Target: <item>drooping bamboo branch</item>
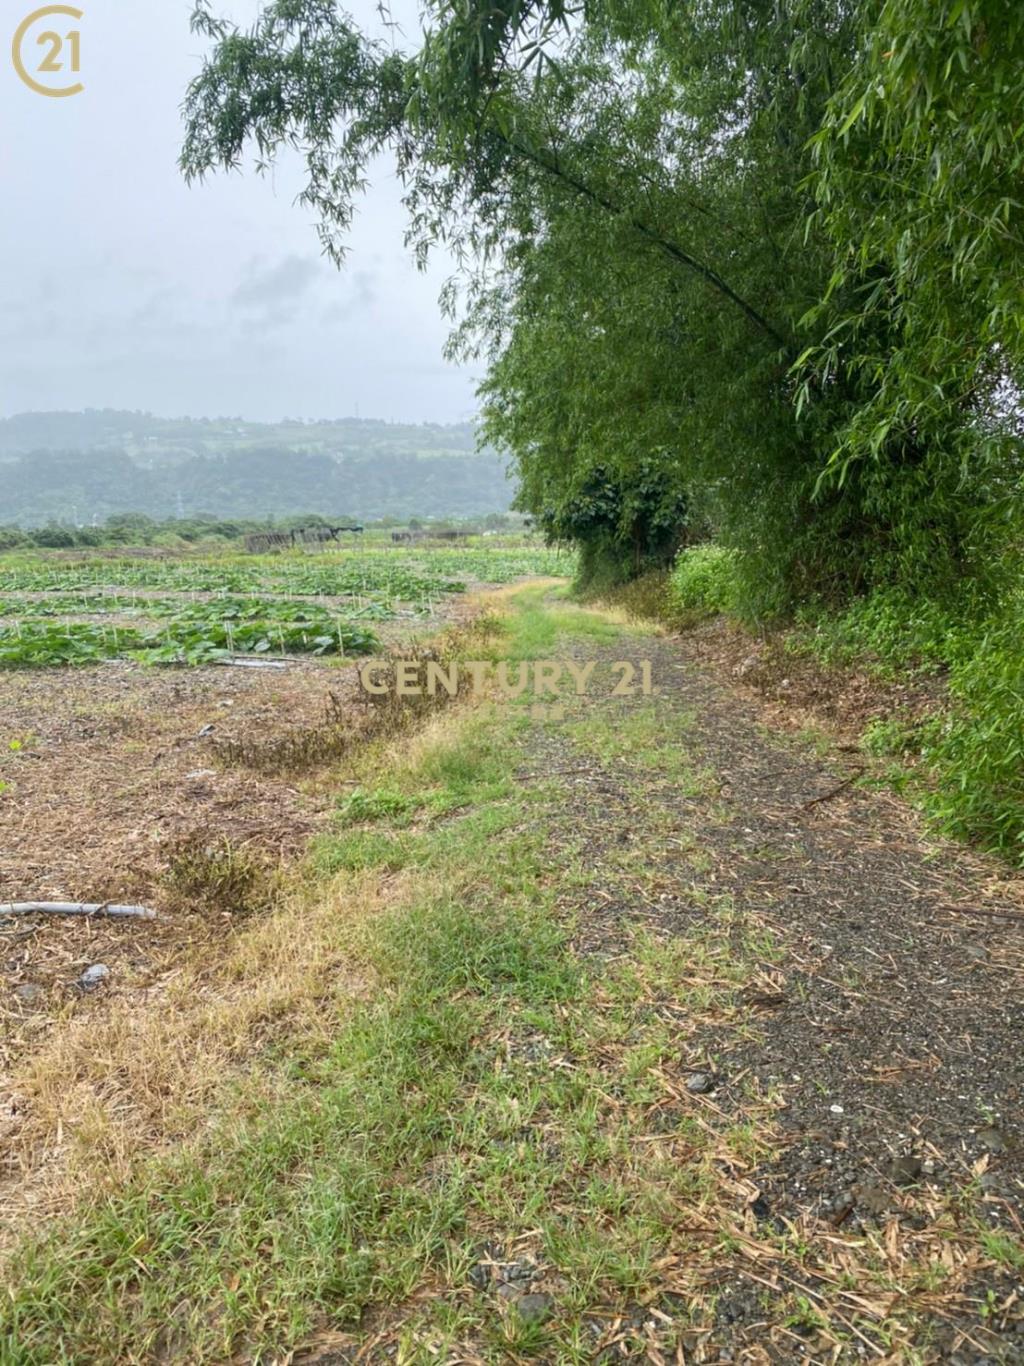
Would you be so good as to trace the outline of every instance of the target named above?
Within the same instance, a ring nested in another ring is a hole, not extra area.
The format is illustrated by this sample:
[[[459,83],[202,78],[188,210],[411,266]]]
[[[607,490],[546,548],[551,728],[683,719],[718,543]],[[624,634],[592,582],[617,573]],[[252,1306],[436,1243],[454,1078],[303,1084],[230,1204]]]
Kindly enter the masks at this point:
[[[788,352],[791,345],[776,328],[748,302],[733,290],[717,272],[628,212],[624,213],[613,201],[559,165],[557,157],[543,154],[515,139],[496,132],[497,137],[512,151],[571,187],[574,191],[610,213],[626,217],[631,227],[669,257],[695,273],[732,302],[758,327]]]

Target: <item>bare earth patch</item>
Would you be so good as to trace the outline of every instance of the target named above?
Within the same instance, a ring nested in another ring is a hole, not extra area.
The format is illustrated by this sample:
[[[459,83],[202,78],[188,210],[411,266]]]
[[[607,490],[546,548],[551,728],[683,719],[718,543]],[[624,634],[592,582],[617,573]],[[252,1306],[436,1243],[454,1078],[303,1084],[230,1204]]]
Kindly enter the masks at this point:
[[[265,928],[182,891],[168,871],[182,846],[236,853],[269,876],[298,859],[335,806],[338,790],[315,769],[300,776],[223,762],[217,750],[232,743],[260,744],[321,729],[326,716],[365,720],[367,710],[356,705],[356,662],[293,656],[282,669],[225,667],[157,668],[122,661],[82,668],[0,672],[0,902],[142,903],[158,912],[153,920],[0,916],[0,1241],[24,1217],[60,1207],[75,1184],[75,1156],[93,1154],[98,1178],[122,1171],[139,1143],[157,1143],[180,1134],[181,1114],[194,1112],[266,1036],[261,1011],[274,1020],[286,1003],[293,1027],[331,1011],[337,947],[323,947],[334,933],[326,919],[318,941],[314,911],[295,929],[296,896],[276,897]],[[444,604],[444,615],[381,623],[376,632],[389,647],[468,618],[473,610],[459,597]],[[281,967],[278,947],[298,939],[303,949]],[[81,980],[88,967],[108,969],[96,987]],[[241,961],[248,963],[246,990],[237,989]]]
[[[884,679],[876,672],[850,666],[828,667],[810,655],[786,650],[784,634],[776,633],[761,639],[721,616],[686,630],[678,639],[684,642],[687,655],[729,682],[740,692],[760,699],[766,720],[779,729],[792,731],[804,727],[825,727],[842,743],[856,744],[869,722],[899,713],[909,721],[932,712],[944,700],[945,684],[942,676]]]
[[[198,828],[221,832],[237,841],[257,840],[282,854],[296,850],[316,822],[316,805],[292,787],[213,766],[209,740],[264,732],[315,719],[342,674],[321,664],[299,662],[279,671],[212,667],[161,671],[120,662],[78,670],[47,670],[0,674],[0,707],[6,739],[17,739],[23,747],[3,758],[3,778],[10,785],[0,802],[0,899],[159,901],[160,848],[173,836]]]

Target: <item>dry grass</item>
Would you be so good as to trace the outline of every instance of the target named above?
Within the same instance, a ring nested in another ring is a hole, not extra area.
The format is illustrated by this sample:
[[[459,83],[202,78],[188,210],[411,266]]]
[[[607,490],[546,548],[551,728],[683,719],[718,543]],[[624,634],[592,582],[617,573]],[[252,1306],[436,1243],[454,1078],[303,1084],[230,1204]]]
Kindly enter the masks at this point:
[[[254,841],[283,856],[302,849],[320,814],[299,790],[246,773],[217,772],[211,763],[210,739],[279,731],[286,716],[294,722],[318,715],[327,690],[344,684],[345,674],[319,661],[303,661],[272,677],[259,671],[209,667],[186,671],[149,669],[133,664],[114,664],[75,672],[54,670],[0,675],[3,752],[12,739],[21,743],[18,752],[0,754],[0,776],[8,786],[0,802],[0,900],[148,900],[161,873],[161,845],[198,827],[240,843]]]
[[[295,868],[311,834],[324,826],[345,778],[336,769],[341,758],[354,765],[364,744],[386,757],[391,735],[421,725],[427,718],[358,706],[355,673],[304,660],[278,676],[216,667],[169,674],[121,664],[70,676],[50,671],[17,679],[0,674],[6,733],[26,740],[7,765],[14,779],[0,809],[0,839],[12,854],[0,856],[0,900],[42,895],[71,900],[136,899],[158,907],[160,919],[148,922],[24,920],[0,928],[0,943],[12,992],[0,1000],[0,1203],[8,1239],[30,1219],[46,1215],[123,1176],[138,1155],[184,1139],[263,1051],[288,1043],[293,1052],[328,1041],[347,1002],[366,985],[346,954],[354,922],[375,914],[391,892],[351,873],[312,894]],[[460,624],[440,635],[437,649],[450,654],[492,629],[470,602],[459,603]],[[262,757],[286,750],[289,762],[210,769],[213,742],[253,746]],[[75,984],[84,968],[107,964],[111,975],[98,991],[84,995]],[[16,985],[34,991],[31,1001],[15,997]],[[413,645],[396,657],[433,648]],[[198,735],[213,720],[213,737]]]
[[[331,690],[319,720],[279,733],[246,735],[212,743],[213,754],[225,765],[242,767],[267,776],[307,775],[315,769],[339,762],[370,742],[389,737],[421,724],[425,718],[466,696],[464,684],[453,697],[441,688],[435,694],[399,695],[396,685],[398,661],[407,661],[422,665],[429,661],[445,667],[488,638],[496,629],[492,615],[483,612],[445,630],[431,643],[411,642],[393,648],[375,662],[374,675],[385,691],[375,695],[351,688],[344,697]]]
[[[134,1165],[165,1146],[184,1144],[210,1124],[243,1077],[248,1105],[272,1099],[277,1077],[269,1055],[312,1056],[329,1046],[350,1006],[373,990],[364,956],[357,965],[351,946],[362,926],[411,894],[417,878],[406,871],[383,878],[371,871],[343,873],[327,881],[304,877],[300,868],[271,870],[258,856],[191,835],[172,853],[172,901],[192,907],[155,921],[157,942],[147,945],[144,969],[89,998],[74,997],[50,1007],[44,1028],[35,1033],[34,1047],[12,1062],[0,1096],[0,1140],[4,1156],[0,1193],[4,1243],[11,1244],[30,1224],[71,1208],[77,1201],[124,1181]],[[415,769],[457,732],[457,716],[439,711],[410,733],[379,737],[365,750],[353,754],[344,772],[368,777],[384,769]],[[139,935],[140,926],[89,922],[58,929],[91,940],[89,951],[75,954],[76,965],[116,958],[116,936]],[[354,782],[335,769],[317,776],[326,792]],[[240,892],[245,911],[264,910],[252,919],[239,919],[225,891]],[[265,910],[268,888],[276,892],[271,910]],[[153,921],[140,931],[152,937]]]
[[[199,933],[154,986],[89,1003],[89,1008],[59,1016],[37,1050],[13,1071],[4,1107],[5,1171],[0,1196],[5,1232],[11,1237],[25,1222],[66,1209],[87,1192],[123,1180],[138,1158],[167,1144],[184,1142],[211,1119],[234,1082],[245,1075],[251,1103],[273,1082],[273,1070],[256,1065],[269,1050],[286,1047],[295,1056],[326,1048],[351,1002],[370,990],[365,967],[355,968],[349,949],[356,926],[374,917],[391,898],[401,894],[403,878],[384,885],[364,875],[344,875],[326,886],[292,885],[270,914],[232,930],[218,920],[207,933]]]

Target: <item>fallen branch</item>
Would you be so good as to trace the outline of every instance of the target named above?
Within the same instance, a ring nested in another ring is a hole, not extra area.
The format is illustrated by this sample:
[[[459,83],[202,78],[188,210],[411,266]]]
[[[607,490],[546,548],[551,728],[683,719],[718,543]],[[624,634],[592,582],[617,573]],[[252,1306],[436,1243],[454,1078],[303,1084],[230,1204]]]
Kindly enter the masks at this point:
[[[867,769],[858,767],[852,774],[826,793],[806,801],[797,807],[798,811],[806,810],[816,805],[830,800],[852,785]]]
[[[137,905],[118,905],[107,903],[95,903],[26,902],[22,903],[0,903],[0,916],[26,915],[38,913],[71,916],[78,915],[105,916],[121,918],[131,918],[152,919],[156,918],[156,912],[151,909]]]
[[[953,914],[985,916],[1000,918],[1024,920],[1024,912],[1012,910],[1002,910],[986,907],[947,904],[937,907],[939,911]]]

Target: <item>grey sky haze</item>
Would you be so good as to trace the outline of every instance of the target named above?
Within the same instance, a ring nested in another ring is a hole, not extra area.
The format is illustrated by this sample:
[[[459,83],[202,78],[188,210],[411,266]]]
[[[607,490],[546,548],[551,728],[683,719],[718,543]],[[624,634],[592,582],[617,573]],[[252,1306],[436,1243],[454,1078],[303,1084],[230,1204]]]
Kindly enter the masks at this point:
[[[393,171],[378,166],[353,228],[347,266],[340,272],[322,258],[311,215],[294,203],[301,181],[297,164],[284,162],[271,176],[221,175],[187,188],[175,166],[181,139],[180,106],[188,80],[198,69],[205,42],[189,32],[190,0],[81,0],[81,95],[48,100],[21,84],[10,60],[10,39],[20,20],[43,0],[6,0],[0,58],[0,170],[4,209],[0,222],[5,307],[0,318],[0,415],[31,409],[130,408],[171,416],[237,415],[259,420],[360,415],[405,420],[455,421],[474,412],[473,376],[441,358],[447,327],[436,300],[451,265],[439,257],[426,275],[417,271],[403,244],[404,217]],[[243,23],[256,15],[257,0],[223,0],[221,12]],[[375,0],[350,0],[348,8],[360,22],[378,26]],[[417,31],[415,7],[406,1],[392,8],[412,39]]]

